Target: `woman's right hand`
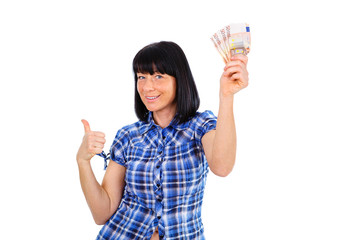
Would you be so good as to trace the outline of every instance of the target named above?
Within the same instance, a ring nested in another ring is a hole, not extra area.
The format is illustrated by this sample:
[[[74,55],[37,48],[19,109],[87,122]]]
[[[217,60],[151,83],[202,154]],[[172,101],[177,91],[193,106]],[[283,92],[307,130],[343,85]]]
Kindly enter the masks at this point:
[[[77,159],[78,163],[85,162],[90,162],[91,158],[95,155],[101,153],[104,147],[105,142],[106,142],[104,133],[96,131],[91,131],[89,124],[85,119],[81,120],[84,126],[84,129],[85,133],[83,139],[83,140],[78,151],[76,159]]]

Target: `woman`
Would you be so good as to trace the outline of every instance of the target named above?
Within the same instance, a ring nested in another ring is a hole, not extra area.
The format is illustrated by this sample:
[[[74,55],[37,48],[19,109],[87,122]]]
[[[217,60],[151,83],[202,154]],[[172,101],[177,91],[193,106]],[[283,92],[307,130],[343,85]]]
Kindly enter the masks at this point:
[[[81,185],[96,224],[105,224],[96,239],[204,239],[204,230],[201,219],[201,207],[208,168],[218,176],[227,176],[235,165],[236,137],[233,110],[233,100],[234,94],[248,85],[247,57],[243,55],[235,55],[225,67],[220,80],[220,105],[217,119],[211,111],[197,112],[199,99],[196,87],[188,62],[181,48],[173,42],[159,42],[148,45],[138,52],[133,61],[133,69],[135,77],[135,111],[139,121],[123,128],[118,131],[110,149],[110,160],[101,185],[96,181],[90,165],[90,159],[96,154],[105,155],[102,151],[105,141],[105,135],[100,132],[92,131],[87,121],[83,120],[85,134],[77,155]]]

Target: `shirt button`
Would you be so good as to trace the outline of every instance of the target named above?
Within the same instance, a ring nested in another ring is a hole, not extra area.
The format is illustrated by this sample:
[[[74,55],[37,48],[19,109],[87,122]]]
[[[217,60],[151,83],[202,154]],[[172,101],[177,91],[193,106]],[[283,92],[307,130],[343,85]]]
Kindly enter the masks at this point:
[[[156,186],[159,187],[161,186],[160,183],[157,183]]]
[[[159,199],[156,200],[159,202],[161,202],[163,200],[159,198]]]
[[[160,165],[157,165],[156,168],[159,169],[160,167]]]
[[[161,216],[157,216],[157,217],[160,221],[161,217]]]

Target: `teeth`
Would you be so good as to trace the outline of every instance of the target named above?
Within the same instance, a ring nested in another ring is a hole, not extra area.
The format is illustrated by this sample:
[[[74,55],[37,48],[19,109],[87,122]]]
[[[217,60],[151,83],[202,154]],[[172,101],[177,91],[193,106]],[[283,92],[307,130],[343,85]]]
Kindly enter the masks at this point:
[[[151,100],[156,98],[158,97],[146,97]]]

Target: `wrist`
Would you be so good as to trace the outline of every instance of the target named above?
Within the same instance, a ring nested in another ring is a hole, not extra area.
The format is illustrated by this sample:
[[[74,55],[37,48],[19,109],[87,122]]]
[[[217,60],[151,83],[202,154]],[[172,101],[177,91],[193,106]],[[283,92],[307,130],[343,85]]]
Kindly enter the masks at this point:
[[[228,94],[220,92],[220,97],[219,95],[220,99],[220,102],[232,103],[234,99],[234,94]]]
[[[77,163],[79,166],[90,165],[90,159],[85,159],[76,157],[78,158],[76,158],[77,162]]]

